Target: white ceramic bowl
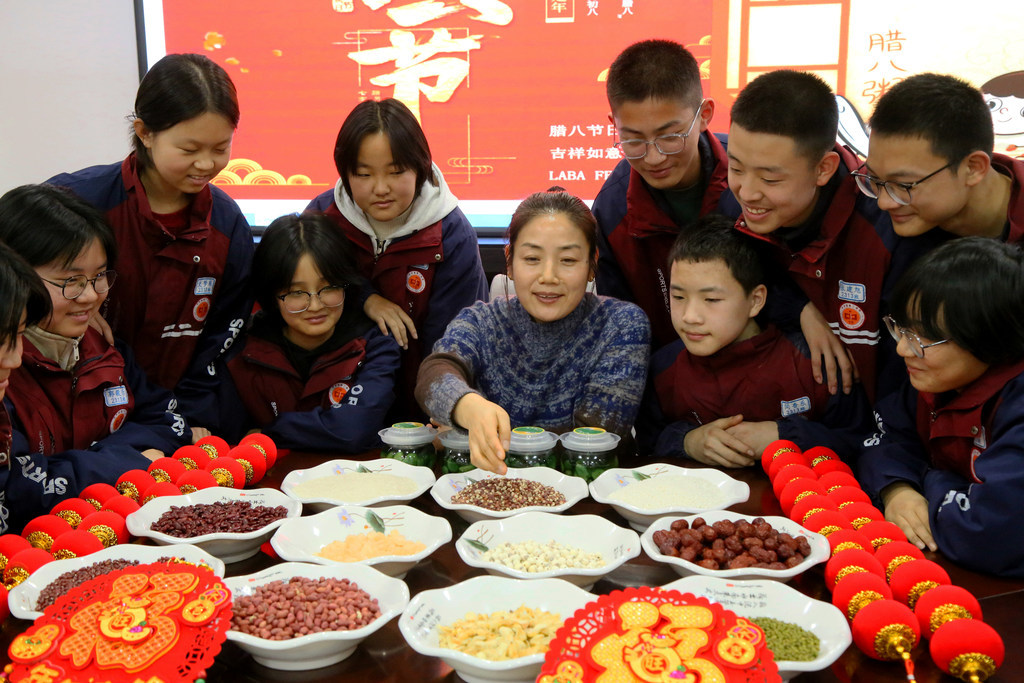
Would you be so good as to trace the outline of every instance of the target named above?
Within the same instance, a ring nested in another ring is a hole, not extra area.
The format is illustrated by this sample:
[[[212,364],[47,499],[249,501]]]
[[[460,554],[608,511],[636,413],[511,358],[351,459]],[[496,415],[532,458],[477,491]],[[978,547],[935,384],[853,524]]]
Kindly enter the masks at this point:
[[[439,646],[438,626],[451,624],[465,617],[467,613],[488,614],[501,610],[514,610],[523,605],[559,614],[565,620],[597,597],[592,594],[558,579],[541,579],[528,581],[492,576],[478,576],[443,589],[421,591],[412,599],[399,621],[400,630],[411,648],[423,655],[440,658],[455,670],[461,678],[469,683],[489,683],[493,681],[532,683],[540,673],[546,654],[537,654],[504,661],[491,661]]]
[[[325,546],[335,540],[342,541],[348,536],[375,531],[385,533],[397,529],[407,540],[422,542],[426,547],[420,552],[409,555],[384,555],[360,561],[359,564],[373,566],[384,574],[401,578],[416,564],[452,539],[452,530],[448,520],[426,514],[415,508],[398,505],[371,509],[357,506],[335,507],[315,515],[288,519],[276,531],[270,542],[279,556],[284,560],[307,562],[328,566],[349,565],[315,555]]]
[[[484,520],[473,523],[462,535],[456,544],[457,553],[468,565],[485,569],[491,574],[521,579],[561,578],[587,590],[598,580],[640,553],[639,535],[596,515],[559,515],[534,511],[502,519]],[[601,567],[592,569],[578,568],[559,569],[541,572],[528,572],[483,559],[483,552],[502,543],[517,543],[531,540],[543,544],[551,541],[578,548],[587,553],[599,553],[606,561]]]
[[[777,570],[750,567],[737,569],[711,570],[680,558],[662,554],[654,543],[653,538],[654,533],[660,530],[668,530],[673,522],[679,519],[685,519],[690,522],[700,516],[709,524],[723,520],[739,521],[740,520],[753,521],[756,517],[720,510],[682,517],[664,517],[654,522],[641,536],[641,545],[645,552],[654,560],[667,564],[682,576],[697,574],[735,580],[746,579],[767,579],[779,581],[787,581],[793,577],[820,563],[827,561],[830,555],[830,545],[825,537],[810,531],[788,518],[776,516],[767,516],[763,517],[777,532],[806,537],[812,552],[800,563],[792,568]]]
[[[709,468],[688,468],[662,463],[653,463],[635,468],[612,468],[599,475],[589,486],[590,494],[596,501],[610,505],[639,532],[643,532],[654,520],[667,515],[681,515],[722,509],[747,500],[750,493],[748,484],[737,480],[718,470]],[[615,492],[644,480],[668,475],[700,478],[718,489],[722,497],[721,503],[708,509],[691,504],[681,498],[677,504],[665,507],[647,509],[608,498]]]
[[[274,489],[241,490],[222,487],[210,487],[187,495],[158,497],[152,500],[126,518],[127,529],[133,536],[150,538],[159,545],[175,545],[188,544],[197,546],[226,563],[236,562],[252,556],[259,552],[260,545],[268,540],[276,528],[282,524],[284,519],[277,520],[259,529],[245,533],[211,533],[189,538],[180,538],[154,531],[150,528],[161,516],[173,506],[185,506],[235,501],[248,501],[254,506],[284,506],[287,510],[287,517],[298,517],[301,513],[303,504]]]
[[[662,587],[705,597],[743,617],[768,617],[795,624],[817,636],[820,642],[819,656],[815,659],[807,662],[775,660],[780,673],[786,681],[800,673],[823,670],[836,661],[853,641],[847,620],[841,611],[829,603],[813,599],[780,582],[764,580],[737,581],[707,576],[696,575],[678,579]]]
[[[308,511],[319,512],[334,506],[345,505],[356,505],[370,507],[415,499],[429,489],[434,483],[436,479],[430,468],[410,465],[398,460],[387,458],[374,459],[376,460],[362,461],[339,459],[323,463],[312,468],[291,471],[284,478],[280,488],[284,493],[301,502]],[[412,479],[416,484],[416,490],[411,494],[395,496],[380,496],[358,500],[348,500],[338,497],[323,497],[315,498],[299,496],[294,490],[297,485],[314,479],[357,472],[383,473]]]
[[[119,559],[136,560],[141,564],[153,563],[164,557],[173,557],[182,559],[190,563],[207,565],[217,576],[224,577],[224,562],[201,549],[192,545],[181,545],[171,548],[160,546],[147,546],[128,543],[105,548],[85,556],[49,562],[35,571],[24,581],[9,592],[8,601],[11,612],[17,619],[34,620],[43,615],[35,609],[39,596],[46,587],[63,574],[90,566],[102,561]]]
[[[314,633],[287,640],[269,640],[232,630],[227,631],[227,639],[235,643],[262,665],[279,670],[307,670],[331,665],[350,656],[360,642],[381,628],[406,607],[409,601],[409,590],[404,582],[387,576],[373,568],[358,564],[350,564],[327,567],[303,563],[285,562],[254,574],[229,578],[224,581],[235,599],[252,593],[253,588],[276,580],[286,581],[293,576],[316,578],[324,577],[350,580],[376,600],[382,615],[362,628],[346,631],[334,631]]]
[[[588,492],[587,484],[582,478],[566,475],[556,470],[545,467],[532,467],[528,468],[509,468],[505,476],[477,469],[462,473],[452,473],[441,476],[431,488],[431,494],[441,507],[454,511],[470,523],[485,519],[504,518],[530,511],[542,511],[556,513],[566,510],[587,496]],[[474,505],[456,504],[451,502],[451,497],[473,482],[501,476],[532,480],[554,488],[562,493],[566,500],[565,504],[555,507],[529,506],[507,511],[493,511]]]

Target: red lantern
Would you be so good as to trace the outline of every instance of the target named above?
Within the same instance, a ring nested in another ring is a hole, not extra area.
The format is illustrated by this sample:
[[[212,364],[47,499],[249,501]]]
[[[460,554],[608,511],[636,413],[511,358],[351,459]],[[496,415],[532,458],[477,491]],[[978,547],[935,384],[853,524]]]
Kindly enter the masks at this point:
[[[803,498],[792,506],[789,513],[790,519],[798,523],[803,524],[807,517],[814,513],[827,510],[832,511],[838,511],[838,506],[830,499],[826,496],[820,495],[812,495]]]
[[[120,495],[110,499],[102,506],[101,511],[110,511],[116,513],[124,519],[130,514],[140,509],[140,504],[127,496]]]
[[[879,600],[892,599],[892,593],[890,588],[883,578],[870,572],[860,572],[847,575],[836,584],[833,591],[832,600],[833,605],[842,611],[850,620],[854,619],[858,611],[866,605]]]
[[[240,441],[239,445],[252,445],[262,452],[266,460],[266,469],[268,470],[273,467],[279,455],[277,447],[274,441],[269,436],[259,433],[254,433],[245,437]]]
[[[828,473],[837,471],[844,472],[853,476],[854,474],[850,466],[840,460],[829,459],[817,462],[812,468],[818,477],[823,476]]]
[[[120,494],[128,497],[137,502],[141,501],[141,493],[153,484],[155,481],[148,471],[139,469],[134,469],[126,472],[119,477],[115,487]]]
[[[857,530],[851,529],[841,529],[827,536],[831,549],[831,554],[833,555],[848,549],[859,549],[871,553],[873,548],[869,539]]]
[[[195,445],[209,453],[211,459],[226,456],[231,447],[228,444],[223,438],[211,435],[198,440]]]
[[[142,498],[140,502],[144,505],[155,498],[165,496],[177,496],[183,494],[177,486],[170,482],[155,482],[142,493]]]
[[[858,486],[841,486],[828,489],[827,495],[841,508],[853,503],[871,504],[871,498]],[[835,475],[841,473],[831,473]]]
[[[908,605],[912,610],[922,595],[939,585],[947,585],[951,583],[948,573],[938,564],[926,559],[918,559],[900,565],[893,571],[889,581],[895,599]]]
[[[840,506],[839,510],[851,523],[854,528],[857,529],[873,521],[877,521],[884,520],[884,515],[879,510],[869,503],[857,502],[853,502]]]
[[[34,547],[49,551],[57,538],[61,535],[72,530],[71,524],[56,515],[41,515],[28,522],[22,532],[22,536]]]
[[[244,487],[245,481],[245,472],[243,466],[233,458],[225,457],[220,457],[209,462],[206,468],[215,478],[219,486],[240,489]]]
[[[840,580],[853,573],[866,572],[874,574],[884,579],[884,570],[870,552],[854,549],[849,549],[836,554],[826,563],[825,574],[826,585],[832,591]]]
[[[911,651],[916,644],[920,636],[918,621],[911,610],[907,606],[893,600],[879,600],[866,605],[859,610],[851,625],[853,639],[858,648],[870,657],[884,661],[903,660],[909,663]]]
[[[782,454],[791,452],[800,453],[801,449],[792,441],[779,439],[773,442],[766,447],[762,454],[761,464],[763,470],[767,473],[771,462],[777,457],[781,456]]]
[[[844,471],[832,471],[819,476],[819,481],[826,489],[830,493],[835,489],[842,486],[847,486],[859,489],[860,485],[854,476]]]
[[[813,468],[819,464],[829,461],[841,461],[838,455],[831,449],[823,446],[817,446],[809,449],[804,452],[804,456],[809,465]]]
[[[953,585],[939,585],[924,593],[917,602],[914,608],[915,614],[918,618],[921,628],[921,633],[926,637],[930,637],[934,631],[947,622],[957,619],[982,619],[982,609],[977,599],[968,591],[961,587]]]
[[[871,541],[873,546],[876,550],[886,544],[893,541],[907,541],[906,536],[896,524],[886,521],[874,521],[862,526],[859,530],[867,536]]]
[[[187,470],[184,463],[171,457],[164,457],[156,460],[151,464],[147,470],[154,480],[158,482],[173,482]]]
[[[841,513],[834,511],[824,510],[810,515],[801,523],[804,527],[827,538],[833,533],[843,529],[851,529],[851,524]]]
[[[1005,647],[1001,638],[993,628],[981,621],[960,619],[944,623],[933,633],[930,644],[930,653],[935,663],[945,672],[964,681],[984,681],[991,677],[1004,661]]]
[[[99,550],[103,549],[104,545],[96,536],[83,529],[68,531],[55,540],[50,551],[54,558],[59,560],[83,557]]]
[[[237,460],[243,467],[245,474],[245,485],[249,486],[255,484],[261,480],[266,472],[266,457],[255,444],[248,444],[244,445],[240,445],[229,451],[228,456]]]
[[[0,573],[5,568],[10,558],[21,551],[33,547],[26,539],[19,535],[10,533],[8,534],[0,535]]]
[[[214,476],[205,470],[191,470],[186,472],[177,479],[175,483],[179,488],[182,494],[188,494],[202,489],[219,486]]]
[[[778,470],[775,477],[772,481],[773,490],[777,497],[779,496],[786,485],[790,482],[796,479],[802,479],[817,480],[817,477],[811,469],[805,465],[797,464],[791,464],[783,467]]]
[[[876,557],[886,570],[886,576],[887,580],[891,578],[892,573],[896,568],[905,563],[917,559],[924,559],[924,554],[918,547],[906,541],[892,541],[878,548],[875,552]]]
[[[782,490],[778,497],[780,504],[785,515],[789,517],[793,506],[803,498],[812,494],[824,495],[824,489],[816,480],[804,478],[798,478],[789,482]]]
[[[120,543],[129,542],[130,536],[127,531],[125,521],[121,516],[114,512],[101,510],[93,513],[84,518],[79,528],[84,529],[97,536],[103,543],[104,547],[111,547]]]
[[[88,502],[80,498],[69,498],[60,502],[51,509],[50,513],[63,519],[69,523],[72,528],[77,528],[83,517],[97,510]]]
[[[188,470],[197,469],[203,469],[212,460],[216,457],[210,453],[210,451],[194,445],[179,447],[172,456],[172,458],[182,463]]]
[[[50,553],[40,548],[30,547],[15,554],[10,558],[3,572],[3,582],[9,591],[21,583],[40,567],[54,559]]]
[[[104,483],[98,483],[87,486],[78,496],[92,505],[95,510],[99,510],[106,501],[113,496],[121,495],[112,485]]]
[[[770,480],[774,480],[781,469],[786,466],[795,464],[807,466],[807,462],[801,453],[789,452],[780,455],[773,460],[769,465],[767,471]]]

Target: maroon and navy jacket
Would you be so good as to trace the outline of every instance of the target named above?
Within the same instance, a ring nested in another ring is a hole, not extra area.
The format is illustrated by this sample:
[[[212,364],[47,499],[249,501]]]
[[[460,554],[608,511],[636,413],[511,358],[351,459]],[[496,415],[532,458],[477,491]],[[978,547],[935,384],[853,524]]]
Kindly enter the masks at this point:
[[[750,339],[734,343],[707,357],[696,356],[689,353],[680,339],[658,351],[652,357],[649,384],[637,430],[639,437],[649,442],[641,446],[656,458],[686,457],[683,442],[688,431],[718,419],[741,413],[748,422],[776,421],[781,439],[792,440],[804,449],[814,446],[828,446],[849,461],[856,457],[861,442],[870,428],[870,413],[866,398],[859,388],[850,394],[829,395],[827,386],[814,383],[807,346],[799,335],[787,336],[771,325]]]
[[[1007,218],[1008,230],[1005,238],[1008,243],[1024,246],[1024,159],[1015,159],[1002,154],[992,154],[992,165],[1000,172],[1010,177],[1012,181],[1012,186]]]
[[[795,283],[824,316],[832,330],[848,348],[856,364],[868,398],[872,401],[897,389],[906,371],[896,352],[895,343],[884,329],[882,318],[887,314],[891,289],[911,262],[944,238],[936,234],[902,239],[894,232],[889,214],[878,207],[877,201],[861,193],[849,172],[860,164],[849,148],[836,146],[842,160],[837,171],[836,189],[822,218],[816,237],[796,253],[776,235],[758,235],[747,228],[742,216],[737,220],[736,229],[761,241],[774,261],[787,271]],[[729,192],[726,202],[739,210],[735,197]],[[797,309],[786,318],[799,319]],[[801,309],[806,302],[797,303]]]
[[[132,154],[120,164],[96,166],[51,178],[48,183],[67,187],[103,211],[115,234],[119,249],[117,282],[108,295],[103,312],[114,333],[134,350],[137,361],[153,382],[174,391],[181,402],[181,410],[193,425],[217,429],[210,417],[216,414],[215,399],[222,357],[244,325],[253,306],[248,287],[253,251],[252,233],[236,203],[218,188],[208,185],[192,200],[188,225],[175,235],[167,231],[153,215]]]
[[[340,347],[321,356],[311,366],[308,377],[303,379],[288,359],[284,349],[273,340],[254,334],[248,334],[232,354],[228,364],[235,396],[222,402],[225,410],[244,410],[248,415],[222,419],[223,423],[241,424],[240,433],[256,426],[283,448],[358,453],[381,447],[378,431],[385,426],[385,417],[395,398],[395,376],[400,364],[400,348],[393,337],[381,334],[376,326],[366,321],[366,330]]]
[[[930,530],[940,550],[951,560],[975,570],[1015,578],[1024,578],[1024,527],[1020,523],[1018,507],[1024,492],[1024,361],[991,368],[963,390],[940,395],[915,391],[908,380],[900,391],[879,402],[876,412],[877,433],[864,441],[857,477],[881,510],[880,492],[889,484],[908,482],[928,500]]]
[[[636,303],[647,315],[651,324],[653,349],[657,349],[678,338],[671,322],[669,307],[670,265],[667,260],[670,249],[681,229],[657,203],[640,175],[623,159],[615,168],[598,193],[592,208],[598,224],[598,262],[597,293]],[[701,133],[699,142],[702,173],[706,185],[700,214],[724,210],[720,201],[727,189],[728,160],[724,144],[726,137]],[[738,208],[734,208],[729,217],[738,216]]]
[[[417,329],[418,339],[410,341],[408,350],[404,351],[398,382],[400,396],[412,397],[419,365],[452,320],[462,309],[478,301],[487,299],[487,284],[480,257],[476,233],[461,210],[456,207],[440,221],[390,242],[385,250],[379,251],[375,240],[360,230],[342,214],[335,201],[335,190],[329,190],[316,197],[306,209],[322,211],[336,222],[354,246],[359,272],[371,285],[361,293],[360,305],[374,292],[398,305],[409,315]],[[408,407],[418,414],[419,409],[412,400]]]

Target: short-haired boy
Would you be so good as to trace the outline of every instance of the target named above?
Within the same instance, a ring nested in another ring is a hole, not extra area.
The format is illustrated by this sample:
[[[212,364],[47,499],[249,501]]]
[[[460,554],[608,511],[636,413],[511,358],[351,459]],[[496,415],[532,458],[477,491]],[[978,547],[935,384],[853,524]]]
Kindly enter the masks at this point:
[[[767,299],[764,272],[753,240],[732,228],[732,220],[712,213],[681,233],[671,249],[671,318],[679,339],[653,355],[650,384],[642,411],[644,418],[637,431],[656,457],[687,456],[710,465],[741,467],[754,463],[768,444],[779,438],[790,439],[802,447],[828,446],[847,459],[855,456],[860,440],[870,428],[867,402],[861,390],[831,395],[826,386],[813,382],[807,348],[799,334],[789,337],[770,324],[762,327],[756,319]]]
[[[877,199],[878,206],[890,213],[895,231],[902,236],[922,235],[936,227],[957,236],[987,236],[1011,243],[1024,244],[1024,161],[993,152],[994,132],[991,112],[979,88],[952,76],[923,72],[897,83],[880,98],[870,119],[871,131],[867,164],[857,176],[862,192]]]
[[[851,151],[836,144],[838,112],[832,89],[815,74],[780,69],[757,77],[742,90],[731,109],[728,180],[733,200],[742,212],[736,228],[763,241],[772,259],[784,268],[846,346],[855,363],[869,400],[897,389],[903,374],[891,340],[879,333],[890,287],[914,258],[931,246],[932,239],[903,240],[897,237],[887,214],[859,191],[851,172],[860,163]],[[773,310],[772,319],[786,318]]]

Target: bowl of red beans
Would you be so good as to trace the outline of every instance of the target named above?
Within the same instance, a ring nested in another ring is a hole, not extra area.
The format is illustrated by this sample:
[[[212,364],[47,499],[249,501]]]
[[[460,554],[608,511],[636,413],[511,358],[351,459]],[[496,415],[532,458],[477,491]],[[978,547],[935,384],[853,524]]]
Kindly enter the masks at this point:
[[[221,487],[210,487],[187,495],[157,497],[126,518],[127,529],[134,536],[149,538],[159,545],[192,544],[227,563],[236,562],[255,555],[261,546],[287,518],[300,516],[303,504],[279,491],[272,489],[241,490]]]
[[[668,565],[681,576],[697,574],[737,580],[754,578],[786,581],[830,557],[830,547],[827,539],[784,517],[753,517],[722,510],[681,517],[664,517],[657,520],[641,535],[641,547],[653,559]]]
[[[224,582],[232,594],[232,625],[226,638],[250,654],[259,664],[279,670],[305,670],[328,666],[349,657],[360,643],[402,612],[409,602],[409,589],[403,581],[387,576],[371,567],[359,564],[348,564],[331,567],[294,562],[286,562],[254,574],[228,578]]]

